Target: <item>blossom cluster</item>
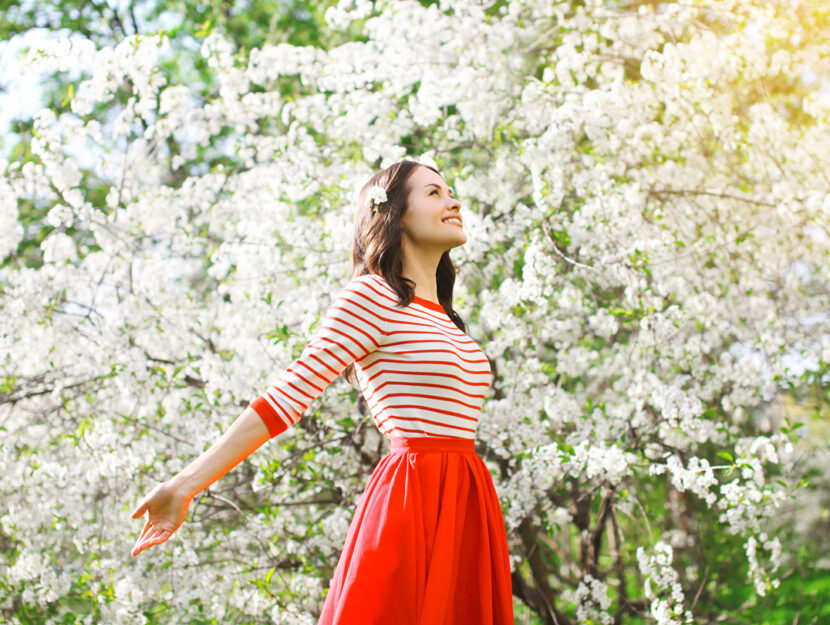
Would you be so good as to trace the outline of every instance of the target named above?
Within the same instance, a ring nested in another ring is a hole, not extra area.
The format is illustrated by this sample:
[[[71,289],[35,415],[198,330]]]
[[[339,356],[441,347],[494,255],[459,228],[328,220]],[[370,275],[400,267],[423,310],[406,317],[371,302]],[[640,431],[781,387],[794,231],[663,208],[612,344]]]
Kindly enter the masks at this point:
[[[650,611],[657,625],[676,625],[693,622],[693,616],[690,610],[683,608],[684,594],[677,571],[672,567],[673,548],[669,543],[660,540],[653,545],[652,553],[648,553],[643,547],[637,547],[636,556],[640,572],[644,577],[644,589],[646,597],[652,600]]]

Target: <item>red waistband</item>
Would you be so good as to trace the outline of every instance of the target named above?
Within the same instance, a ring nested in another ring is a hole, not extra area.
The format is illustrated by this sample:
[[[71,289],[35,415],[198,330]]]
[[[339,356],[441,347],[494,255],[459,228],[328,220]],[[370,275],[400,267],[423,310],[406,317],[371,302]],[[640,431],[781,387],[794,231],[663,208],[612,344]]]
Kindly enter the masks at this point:
[[[430,451],[447,452],[475,453],[474,440],[455,437],[440,437],[432,436],[412,437],[390,436],[391,448],[393,452],[398,450],[424,452]]]

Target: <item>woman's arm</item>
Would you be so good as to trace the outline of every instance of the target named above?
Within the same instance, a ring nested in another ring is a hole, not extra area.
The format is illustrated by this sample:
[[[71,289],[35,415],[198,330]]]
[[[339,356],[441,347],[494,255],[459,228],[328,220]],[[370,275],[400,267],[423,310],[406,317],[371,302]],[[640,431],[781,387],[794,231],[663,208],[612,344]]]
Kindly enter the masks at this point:
[[[204,452],[170,480],[172,486],[191,498],[218,480],[270,439],[270,433],[263,420],[249,405],[223,434]]]
[[[183,522],[192,498],[218,480],[267,441],[296,423],[308,406],[347,366],[379,348],[388,334],[385,329],[387,312],[392,300],[376,276],[362,275],[351,279],[329,306],[319,328],[298,359],[282,373],[274,384],[252,402],[211,447],[173,477],[159,484],[143,499],[132,513],[131,518],[136,519],[149,512],[147,521],[132,551],[133,557],[150,546],[166,541]]]

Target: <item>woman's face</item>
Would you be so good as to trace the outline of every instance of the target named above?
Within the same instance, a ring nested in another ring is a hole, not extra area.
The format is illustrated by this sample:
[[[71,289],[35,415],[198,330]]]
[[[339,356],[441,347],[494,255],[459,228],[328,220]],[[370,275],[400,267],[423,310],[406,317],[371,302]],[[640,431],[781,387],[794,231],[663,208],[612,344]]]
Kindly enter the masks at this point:
[[[440,175],[427,167],[419,166],[411,174],[409,180],[409,194],[407,200],[407,209],[403,215],[401,223],[404,235],[417,247],[436,248],[442,253],[466,242],[467,238],[462,226],[461,206]]]

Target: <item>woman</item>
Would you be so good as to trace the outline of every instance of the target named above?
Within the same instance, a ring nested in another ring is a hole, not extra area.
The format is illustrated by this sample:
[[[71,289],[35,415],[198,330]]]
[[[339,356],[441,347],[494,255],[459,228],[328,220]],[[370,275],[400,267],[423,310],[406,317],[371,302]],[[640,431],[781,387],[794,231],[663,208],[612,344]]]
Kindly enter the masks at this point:
[[[319,625],[513,625],[512,593],[505,525],[490,473],[474,449],[476,425],[492,373],[486,355],[465,332],[465,324],[451,307],[455,270],[448,251],[466,242],[459,203],[436,169],[405,159],[373,175],[360,192],[355,217],[352,278],[333,300],[317,332],[302,354],[263,395],[254,400],[214,445],[173,478],[155,487],[132,513],[132,519],[150,513],[131,555],[167,540],[184,520],[191,499],[268,441],[296,423],[309,404],[341,373],[352,382],[355,374],[376,426],[390,441],[390,452],[379,460],[358,503],[319,620]]]

